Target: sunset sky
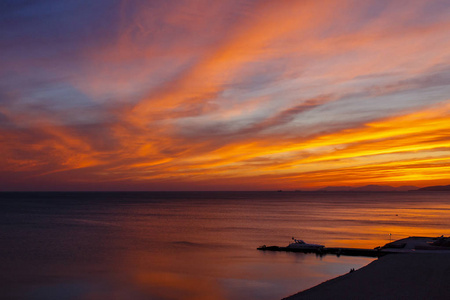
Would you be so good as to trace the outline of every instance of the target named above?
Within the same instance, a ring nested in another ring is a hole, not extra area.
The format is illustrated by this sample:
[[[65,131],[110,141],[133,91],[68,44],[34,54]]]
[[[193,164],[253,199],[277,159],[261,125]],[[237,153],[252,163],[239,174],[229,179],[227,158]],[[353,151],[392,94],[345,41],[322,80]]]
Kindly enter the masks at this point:
[[[450,1],[440,1],[374,1],[194,0],[179,1],[51,0],[31,1],[7,0],[0,4],[0,190],[260,190],[316,188],[332,185],[358,186],[374,184],[427,186],[450,183]]]

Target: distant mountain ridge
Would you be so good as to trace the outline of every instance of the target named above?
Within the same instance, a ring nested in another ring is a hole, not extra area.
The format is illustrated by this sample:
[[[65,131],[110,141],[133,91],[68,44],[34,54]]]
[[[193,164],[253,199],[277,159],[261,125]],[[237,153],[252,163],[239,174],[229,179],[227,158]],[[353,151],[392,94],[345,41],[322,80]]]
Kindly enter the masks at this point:
[[[450,191],[450,185],[446,185],[444,186],[441,185],[437,186],[431,186],[418,189],[417,191]]]
[[[419,188],[415,186],[406,186],[394,187],[387,185],[368,185],[359,187],[341,186],[330,186],[316,190],[318,191],[327,192],[345,191],[352,192],[352,191],[359,192],[357,191],[364,192],[380,192],[403,191],[409,191],[418,190]],[[449,187],[448,185],[449,189],[450,191],[450,185]]]

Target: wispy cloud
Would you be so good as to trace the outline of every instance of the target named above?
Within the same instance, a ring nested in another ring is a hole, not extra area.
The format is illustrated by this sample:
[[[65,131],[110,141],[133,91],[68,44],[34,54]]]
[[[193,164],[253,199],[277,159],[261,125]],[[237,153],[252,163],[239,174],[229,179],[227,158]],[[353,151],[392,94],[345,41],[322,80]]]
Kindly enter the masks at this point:
[[[409,1],[408,6],[392,1],[193,1],[98,1],[94,6],[78,1],[5,4],[0,14],[0,64],[0,95],[1,189],[169,189],[274,188],[386,182],[394,184],[423,184],[444,182],[448,173],[448,140],[450,76],[450,6],[441,1]]]

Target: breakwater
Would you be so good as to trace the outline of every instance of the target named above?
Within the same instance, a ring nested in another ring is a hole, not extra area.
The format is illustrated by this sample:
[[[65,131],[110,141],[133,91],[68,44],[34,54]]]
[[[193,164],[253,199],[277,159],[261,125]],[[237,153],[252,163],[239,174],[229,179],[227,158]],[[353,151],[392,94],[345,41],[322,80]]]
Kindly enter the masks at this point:
[[[351,256],[377,257],[383,256],[388,253],[383,252],[378,249],[373,249],[351,248],[345,248],[327,247],[315,249],[305,249],[288,247],[270,246],[264,246],[266,245],[259,247],[258,246],[257,250],[266,251],[276,251],[291,252],[310,253],[314,253],[318,255],[325,255],[330,254],[340,256],[340,255]]]

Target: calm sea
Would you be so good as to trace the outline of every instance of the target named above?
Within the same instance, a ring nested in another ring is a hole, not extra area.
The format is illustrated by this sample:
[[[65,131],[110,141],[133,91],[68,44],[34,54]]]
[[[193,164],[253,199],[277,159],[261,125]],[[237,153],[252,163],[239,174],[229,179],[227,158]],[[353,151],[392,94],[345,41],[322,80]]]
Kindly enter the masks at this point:
[[[293,237],[328,246],[366,247],[371,248],[408,236],[431,236],[450,235],[450,194],[435,192],[375,193],[238,192],[171,192],[125,193],[0,193],[0,294],[3,299],[279,299],[369,263],[371,258],[289,253],[272,253],[255,250],[261,244],[286,246]]]

